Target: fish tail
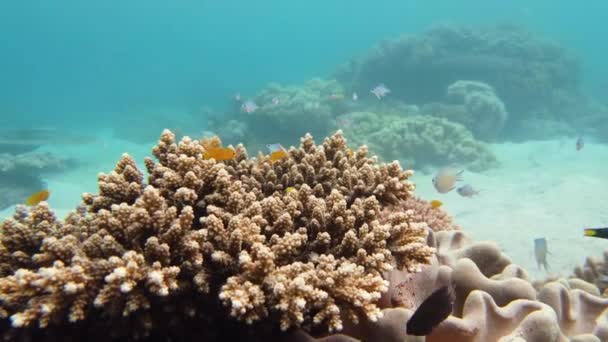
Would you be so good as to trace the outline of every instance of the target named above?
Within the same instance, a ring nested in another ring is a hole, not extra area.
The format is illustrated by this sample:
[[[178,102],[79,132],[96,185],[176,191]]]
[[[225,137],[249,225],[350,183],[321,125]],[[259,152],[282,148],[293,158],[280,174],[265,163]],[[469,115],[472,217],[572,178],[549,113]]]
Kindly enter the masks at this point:
[[[462,175],[464,171],[464,169],[462,169],[456,173],[456,178],[454,178],[458,181],[463,181],[463,179]]]

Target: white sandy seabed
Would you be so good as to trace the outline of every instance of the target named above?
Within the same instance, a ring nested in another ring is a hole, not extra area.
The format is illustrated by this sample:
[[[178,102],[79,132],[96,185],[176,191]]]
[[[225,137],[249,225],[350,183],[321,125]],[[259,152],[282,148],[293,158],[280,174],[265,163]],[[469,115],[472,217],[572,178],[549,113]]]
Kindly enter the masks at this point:
[[[608,227],[608,176],[605,164],[608,159],[608,146],[589,143],[580,151],[575,151],[574,141],[562,139],[518,144],[494,144],[492,148],[500,161],[500,167],[480,173],[464,171],[462,184],[470,184],[482,192],[474,198],[462,198],[454,191],[447,194],[438,194],[431,184],[432,175],[415,174],[412,180],[417,184],[416,195],[428,200],[439,199],[444,203],[443,208],[450,213],[464,230],[476,240],[494,240],[513,262],[524,267],[535,278],[556,274],[568,275],[576,265],[582,264],[588,255],[601,256],[604,249],[608,249],[608,240],[583,237],[583,227]],[[46,149],[78,160],[78,167],[63,173],[51,175],[46,181],[52,194],[49,202],[60,218],[79,204],[81,192],[97,192],[97,173],[111,171],[123,152],[127,151],[142,165],[144,157],[150,155],[151,145],[139,145],[114,139],[106,139],[101,143],[93,145],[54,147]],[[547,238],[550,253],[548,257],[549,273],[538,270],[534,256],[534,238]],[[11,216],[14,207],[0,211],[0,218]]]

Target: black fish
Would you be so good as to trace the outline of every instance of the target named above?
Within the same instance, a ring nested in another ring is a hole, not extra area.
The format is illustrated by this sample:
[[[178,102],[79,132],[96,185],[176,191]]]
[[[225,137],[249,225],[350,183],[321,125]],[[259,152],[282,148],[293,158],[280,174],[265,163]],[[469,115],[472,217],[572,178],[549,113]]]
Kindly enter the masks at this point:
[[[587,228],[585,229],[584,230],[584,235],[587,236],[601,238],[608,239],[608,228]]]
[[[429,335],[435,327],[443,321],[452,313],[454,298],[453,292],[449,286],[443,286],[435,291],[428,297],[423,302],[417,309],[408,321],[406,325],[406,332],[408,335],[421,336]]]

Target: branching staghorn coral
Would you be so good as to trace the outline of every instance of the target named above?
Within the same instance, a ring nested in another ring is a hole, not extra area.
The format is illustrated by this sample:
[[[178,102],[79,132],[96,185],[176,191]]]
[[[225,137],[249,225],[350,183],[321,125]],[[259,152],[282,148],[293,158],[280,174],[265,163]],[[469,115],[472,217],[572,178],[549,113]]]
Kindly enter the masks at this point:
[[[386,205],[397,205],[411,196],[414,186],[407,180],[411,172],[402,170],[397,163],[377,164],[364,147],[350,151],[340,131],[317,147],[309,134],[302,139],[300,148],[290,148],[287,158],[272,163],[265,155],[250,160],[242,146],[236,146],[236,158],[222,163],[202,158],[206,148],[221,145],[220,139],[194,140],[186,137],[176,144],[174,134],[165,130],[153,152],[157,160],[145,159],[149,177],[146,183],[132,158],[124,154],[112,173],[99,175],[99,194],[83,194],[84,205],[63,220],[57,220],[45,202],[31,209],[19,208],[13,218],[5,221],[0,229],[0,317],[11,322],[13,328],[4,337],[18,336],[20,327],[60,327],[69,322],[83,322],[107,328],[112,323],[112,337],[142,338],[158,332],[166,334],[179,330],[182,321],[201,322],[216,314],[223,317],[214,303],[223,306],[226,315],[251,324],[270,318],[278,320],[281,328],[322,326],[330,330],[341,330],[344,319],[356,322],[361,318],[375,320],[382,315],[376,303],[389,284],[381,275],[394,267],[415,271],[432,256],[434,249],[426,245],[424,224],[410,222],[411,212],[396,212],[391,215],[380,215]]]

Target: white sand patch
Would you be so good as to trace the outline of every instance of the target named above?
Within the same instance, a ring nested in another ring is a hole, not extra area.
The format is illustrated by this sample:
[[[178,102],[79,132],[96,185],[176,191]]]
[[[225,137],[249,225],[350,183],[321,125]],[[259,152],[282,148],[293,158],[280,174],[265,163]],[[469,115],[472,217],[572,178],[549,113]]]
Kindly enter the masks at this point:
[[[583,263],[586,256],[593,255],[600,256],[604,249],[608,249],[608,240],[583,237],[582,233],[583,227],[608,227],[608,182],[603,161],[608,160],[608,145],[587,144],[579,153],[574,149],[574,141],[554,141],[532,142],[520,144],[494,144],[493,149],[502,163],[501,167],[482,173],[464,172],[462,185],[468,183],[481,191],[480,195],[472,199],[460,197],[455,191],[445,195],[437,193],[431,183],[432,175],[416,175],[414,180],[417,184],[417,194],[426,199],[441,199],[444,203],[444,208],[454,216],[457,223],[476,239],[495,241],[509,256],[516,263],[527,269],[533,277],[544,277],[546,272],[538,270],[534,256],[534,238],[544,237],[548,240],[550,274],[559,273],[565,275],[570,274],[575,266]]]

